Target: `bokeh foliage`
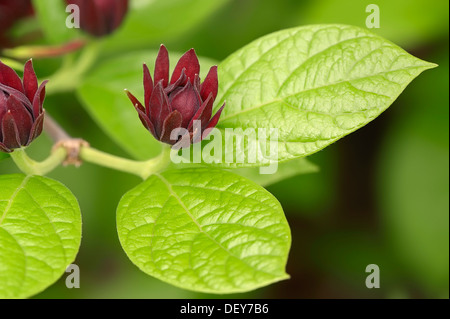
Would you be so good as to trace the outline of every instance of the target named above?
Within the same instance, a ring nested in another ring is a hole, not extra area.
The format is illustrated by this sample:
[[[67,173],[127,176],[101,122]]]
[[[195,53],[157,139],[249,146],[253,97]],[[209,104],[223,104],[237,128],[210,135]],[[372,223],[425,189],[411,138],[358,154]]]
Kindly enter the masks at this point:
[[[420,58],[439,64],[439,68],[430,71],[411,85],[389,110],[365,128],[309,158],[314,163],[320,165],[320,172],[293,177],[268,187],[269,191],[281,201],[292,230],[293,244],[288,269],[292,279],[251,293],[235,296],[245,298],[354,297],[375,298],[448,297],[449,261],[449,216],[448,65],[448,2],[439,0],[389,1],[377,1],[381,15],[381,28],[371,30],[396,43]],[[160,43],[165,43],[171,50],[182,52],[194,46],[199,55],[220,61],[239,48],[260,36],[285,28],[314,23],[344,23],[365,27],[366,6],[374,1],[348,0],[339,2],[328,0],[223,0],[219,1],[197,0],[134,0],[125,25],[113,36],[105,40],[102,59],[121,59],[121,55],[144,50],[157,50]],[[136,177],[87,164],[80,168],[59,168],[49,176],[63,182],[78,198],[83,216],[83,239],[77,262],[81,269],[81,289],[67,290],[63,278],[36,298],[182,298],[215,297],[182,290],[163,283],[142,273],[128,260],[119,244],[115,222],[115,210],[122,195],[138,183]],[[48,96],[45,108],[74,136],[83,137],[95,147],[118,155],[129,156],[99,128],[82,106],[75,93]],[[369,290],[364,286],[366,264],[377,263],[381,268],[381,289]],[[52,145],[45,135],[29,148],[36,158],[43,158]],[[38,74],[50,75],[62,62],[58,59],[36,61]],[[51,35],[51,26],[43,30],[46,36],[36,43],[58,43],[68,35]],[[0,174],[17,172],[10,160],[0,154]],[[29,21],[16,26],[16,34],[27,28]],[[43,7],[47,0],[36,0]],[[138,156],[152,151],[142,150]],[[79,37],[74,31],[69,37]],[[49,16],[46,24],[52,26]]]

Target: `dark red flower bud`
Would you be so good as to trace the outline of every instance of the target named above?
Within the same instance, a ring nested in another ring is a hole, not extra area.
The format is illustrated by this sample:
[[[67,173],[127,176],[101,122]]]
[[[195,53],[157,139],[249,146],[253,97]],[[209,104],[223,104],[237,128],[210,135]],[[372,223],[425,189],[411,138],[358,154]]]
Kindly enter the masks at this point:
[[[45,86],[48,81],[44,81],[38,88],[38,81],[32,65],[32,61],[30,60],[25,64],[24,71],[23,82],[19,77],[14,70],[4,64],[0,60],[0,151],[11,153],[13,149],[28,145],[37,137],[41,134],[43,128],[44,112],[42,107],[45,96]]]
[[[202,84],[199,77],[200,65],[194,49],[189,50],[179,60],[170,79],[169,78],[169,56],[166,48],[163,44],[160,49],[155,64],[154,83],[148,68],[144,63],[144,77],[145,107],[131,93],[127,91],[128,96],[135,107],[143,124],[152,134],[155,138],[162,142],[173,145],[185,139],[181,137],[177,140],[171,140],[171,133],[174,129],[183,128],[188,135],[190,143],[200,142],[217,124],[225,104],[219,110],[211,119],[213,107],[217,95],[218,85],[217,66],[213,66]],[[200,121],[200,126],[193,125],[196,120]],[[184,148],[188,145],[180,145]]]
[[[3,47],[5,43],[7,43],[6,35],[5,34],[7,30],[13,26],[16,21],[27,16],[32,15],[33,11],[31,0],[0,0],[0,47]]]
[[[71,4],[78,5],[80,12],[80,28],[94,36],[100,37],[111,33],[120,26],[128,10],[129,0],[66,0],[67,4]]]

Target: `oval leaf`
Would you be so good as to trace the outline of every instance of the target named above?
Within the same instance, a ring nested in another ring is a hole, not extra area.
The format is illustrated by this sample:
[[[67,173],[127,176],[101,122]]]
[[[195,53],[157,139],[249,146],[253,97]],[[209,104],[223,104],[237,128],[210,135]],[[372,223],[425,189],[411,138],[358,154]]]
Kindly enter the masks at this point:
[[[436,66],[412,56],[394,44],[366,30],[357,27],[341,25],[313,25],[280,31],[259,39],[234,53],[219,66],[220,85],[216,108],[226,101],[227,105],[224,110],[218,126],[224,137],[226,128],[259,130],[273,128],[278,129],[278,137],[270,144],[259,137],[246,136],[263,150],[269,145],[278,145],[278,154],[276,160],[281,161],[307,156],[316,152],[370,122],[388,108],[411,81],[423,71]],[[215,165],[229,167],[256,166],[247,160],[243,164],[222,160]],[[237,147],[235,141],[233,149],[248,158],[250,142]],[[257,160],[262,165],[267,155],[262,151],[257,153]],[[243,131],[239,131],[235,136],[244,137]]]
[[[284,271],[291,242],[290,230],[280,205],[274,197],[261,187],[242,177],[226,171],[198,168],[168,171],[160,175],[154,175],[124,196],[119,205],[117,218],[119,237],[122,245],[132,262],[146,273],[181,288],[210,293],[227,293],[249,291],[288,278]]]
[[[19,175],[2,175],[0,179],[0,298],[25,298],[40,292],[56,281],[64,272],[67,267],[74,259],[79,249],[81,238],[81,219],[80,210],[76,199],[70,191],[60,183],[44,177]]]

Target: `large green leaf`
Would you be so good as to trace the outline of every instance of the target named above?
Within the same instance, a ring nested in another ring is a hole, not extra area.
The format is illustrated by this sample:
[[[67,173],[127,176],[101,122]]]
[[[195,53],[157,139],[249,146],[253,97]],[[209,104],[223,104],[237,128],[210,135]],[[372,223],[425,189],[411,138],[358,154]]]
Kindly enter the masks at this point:
[[[232,171],[237,174],[247,178],[257,183],[262,186],[266,187],[281,181],[295,176],[304,174],[315,173],[319,171],[319,167],[311,162],[305,158],[301,158],[283,163],[280,163],[275,174],[261,174],[259,167],[240,168]]]
[[[291,241],[290,230],[279,203],[270,193],[252,182],[235,174],[221,170],[199,168],[167,171],[161,175],[154,175],[124,196],[119,205],[117,218],[119,237],[122,245],[131,260],[144,272],[181,288],[210,293],[227,293],[248,291],[287,278],[284,268],[286,263]]]
[[[154,64],[158,52],[153,51],[140,51],[108,60],[98,66],[89,76],[79,88],[78,94],[85,108],[104,131],[108,134],[125,150],[138,159],[147,159],[156,155],[160,152],[161,146],[142,125],[134,108],[124,92],[125,87],[143,101],[143,90],[142,79],[143,75],[142,64],[146,62],[153,75]],[[203,78],[207,73],[210,67],[215,64],[212,60],[200,58]],[[170,54],[172,71],[182,54]]]
[[[244,164],[235,162],[229,163],[224,159],[219,160],[217,165],[227,167],[255,166],[271,160],[284,161],[312,154],[345,136],[370,122],[388,108],[409,83],[424,70],[434,67],[435,65],[416,58],[390,42],[366,30],[357,27],[340,25],[314,25],[280,31],[259,39],[234,53],[219,66],[220,83],[217,107],[226,101],[227,105],[224,110],[218,126],[223,138],[226,128],[256,130],[256,137],[250,136],[246,142],[241,144],[229,144],[237,154],[242,154],[246,159]],[[278,139],[269,143],[258,136],[261,129],[278,128]],[[256,163],[249,162],[251,141],[258,145]],[[263,149],[270,149],[277,146],[278,154],[276,158],[267,157]],[[245,131],[234,133],[234,137],[245,138]],[[225,146],[223,156],[228,152]]]
[[[26,298],[43,290],[53,283],[62,275],[69,264],[74,260],[79,248],[81,239],[81,219],[80,210],[76,199],[68,189],[60,183],[44,177],[17,175],[1,175],[0,180],[0,298]]]

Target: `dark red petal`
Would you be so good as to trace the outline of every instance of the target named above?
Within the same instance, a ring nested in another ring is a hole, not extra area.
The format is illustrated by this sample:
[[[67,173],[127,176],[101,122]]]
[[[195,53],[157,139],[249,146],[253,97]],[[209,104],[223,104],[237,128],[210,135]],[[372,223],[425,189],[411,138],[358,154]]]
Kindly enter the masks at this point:
[[[194,86],[198,91],[199,93],[201,88],[200,82],[200,78],[198,74],[196,74],[194,78],[193,84]],[[203,98],[202,100],[204,100]]]
[[[155,64],[155,70],[154,75],[155,83],[159,83],[162,79],[163,83],[162,84],[164,88],[168,86],[169,78],[169,57],[167,49],[164,45],[161,45]]]
[[[174,129],[182,127],[181,126],[182,121],[182,117],[181,113],[175,110],[171,113],[167,117],[164,121],[162,133],[159,140],[165,143],[173,145],[178,141],[175,140],[171,140],[170,137],[171,133]]]
[[[209,123],[205,129],[202,134],[202,139],[203,139],[209,135],[211,131],[217,124],[220,118],[222,112],[225,106],[225,102],[223,105],[214,116]]]
[[[0,151],[2,151],[6,153],[10,153],[13,151],[11,150],[10,149],[5,146],[7,145],[4,145],[1,141],[0,144]]]
[[[38,88],[38,81],[34,70],[33,68],[32,61],[30,58],[25,65],[24,70],[23,85],[25,94],[29,100],[29,101],[33,101],[35,95]]]
[[[180,59],[177,64],[171,78],[171,84],[175,83],[181,75],[183,69],[186,69],[185,73],[188,78],[190,78],[190,82],[194,81],[195,75],[200,73],[200,65],[196,54],[194,49],[191,49],[184,54]]]
[[[30,131],[30,135],[29,139],[25,145],[22,146],[26,146],[28,145],[42,133],[43,128],[43,124],[45,115],[45,111],[43,111],[43,113],[38,116],[38,117],[33,124],[33,125]]]
[[[21,146],[20,143],[20,139],[18,129],[13,116],[9,110],[8,112],[6,112],[1,120],[1,128],[3,137],[3,141],[2,141],[5,146],[10,149],[18,148]]]
[[[17,99],[16,99],[14,95],[10,95],[7,101],[7,113],[9,113],[13,116],[15,124],[16,124],[19,136],[20,145],[25,145],[28,141],[30,134],[31,128],[33,125],[33,120],[32,116],[27,108]]]
[[[118,28],[121,24],[124,18],[127,13],[128,9],[129,0],[116,0],[116,5],[114,9],[114,14],[112,18],[112,22],[111,32]]]
[[[143,80],[145,96],[145,104],[146,108],[148,107],[153,90],[153,83],[152,78],[150,74],[150,72],[146,64],[144,64],[143,67],[144,78]]]
[[[11,68],[0,61],[0,83],[10,87],[22,93],[24,93],[24,91],[22,83],[19,77],[15,71]]]
[[[10,95],[13,95],[20,101],[30,109],[30,111],[32,111],[32,107],[31,103],[24,93],[15,89],[0,83],[0,90],[2,90],[6,92]]]
[[[69,4],[74,4],[79,6],[80,12],[80,25],[82,29],[93,35],[98,36],[103,36],[106,32],[105,28],[105,24],[103,16],[96,6],[96,1],[77,0],[65,0]]]
[[[170,104],[172,109],[180,112],[183,118],[182,126],[186,128],[189,124],[192,118],[196,112],[199,108],[201,103],[199,93],[189,81],[184,88],[170,97]]]
[[[33,113],[35,120],[42,112],[42,106],[44,101],[45,95],[45,86],[48,82],[49,81],[45,81],[43,82],[42,82],[35,95],[33,101]]]
[[[166,118],[172,110],[169,105],[169,103],[165,94],[162,86],[162,82],[158,82],[153,91],[150,101],[149,106],[149,110],[147,110],[147,114],[150,114],[150,120],[154,125],[157,135],[160,136],[162,131],[163,123]]]
[[[147,115],[141,110],[140,110],[138,106],[136,105],[135,107],[139,115],[139,117],[142,123],[150,132],[156,139],[159,139],[159,136],[157,136],[154,126]]]
[[[213,95],[213,99],[215,100],[217,96],[218,90],[218,83],[217,66],[213,66],[210,70],[202,85],[201,86],[200,93],[203,100],[205,100],[210,94],[211,92]]]
[[[192,118],[188,126],[188,130],[190,131],[192,130],[193,122],[196,120],[200,120],[202,129],[203,129],[208,125],[211,118],[213,106],[214,101],[211,93],[209,96],[195,114]]]
[[[128,97],[132,103],[135,107],[140,109],[143,112],[145,112],[145,108],[144,107],[140,102],[132,93],[127,90],[125,90],[126,93]]]
[[[183,69],[181,75],[178,80],[174,83],[170,85],[167,86],[164,90],[164,92],[168,95],[169,95],[175,91],[175,90],[185,86],[187,82],[187,78],[185,74],[185,69]]]

